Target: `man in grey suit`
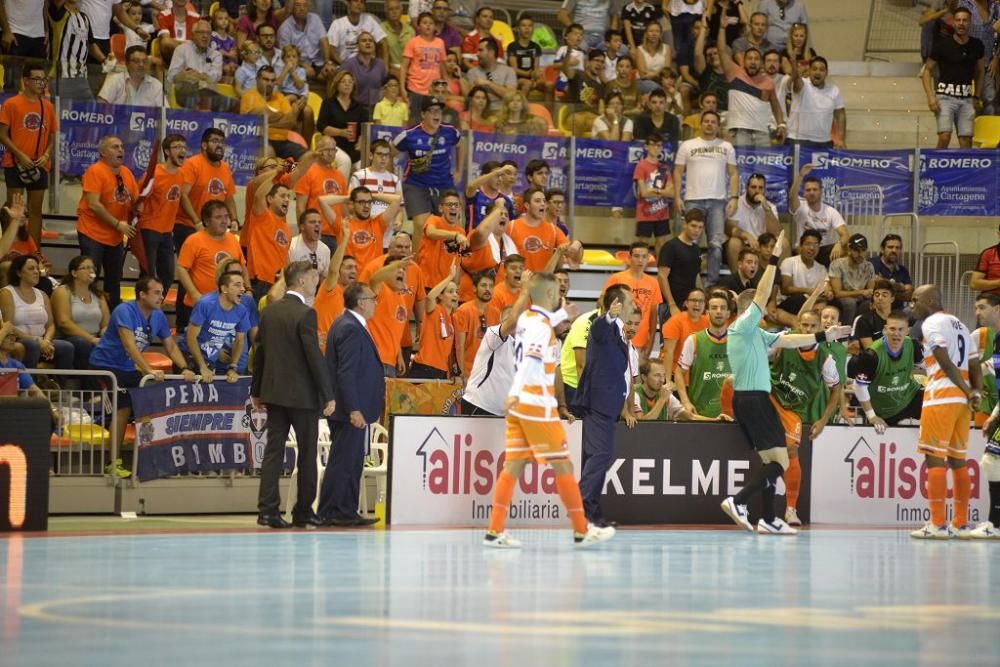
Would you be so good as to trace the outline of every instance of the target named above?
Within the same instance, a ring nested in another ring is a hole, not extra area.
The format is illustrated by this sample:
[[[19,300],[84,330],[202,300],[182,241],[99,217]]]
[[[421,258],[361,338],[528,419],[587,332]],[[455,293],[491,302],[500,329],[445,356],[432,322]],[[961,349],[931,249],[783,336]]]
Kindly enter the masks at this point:
[[[279,528],[321,526],[321,522],[311,510],[316,494],[316,455],[319,413],[328,416],[334,412],[333,389],[318,343],[316,312],[305,304],[306,295],[315,295],[319,276],[308,260],[288,264],[284,272],[287,289],[285,296],[262,310],[250,397],[255,407],[262,403],[268,408],[267,441],[261,465],[261,477],[258,499],[258,525]],[[298,477],[297,498],[291,525],[281,515],[279,485],[289,427],[294,427],[298,446]]]
[[[329,417],[331,444],[330,458],[321,489],[318,513],[327,525],[347,527],[373,525],[376,520],[361,516],[358,512],[360,484],[364,458],[370,439],[369,425],[381,418],[384,407],[385,382],[383,366],[367,325],[376,311],[375,293],[367,284],[355,283],[344,290],[345,311],[333,324],[328,335],[326,350],[326,365],[334,381],[335,410]],[[395,271],[401,263],[396,261],[381,271]]]

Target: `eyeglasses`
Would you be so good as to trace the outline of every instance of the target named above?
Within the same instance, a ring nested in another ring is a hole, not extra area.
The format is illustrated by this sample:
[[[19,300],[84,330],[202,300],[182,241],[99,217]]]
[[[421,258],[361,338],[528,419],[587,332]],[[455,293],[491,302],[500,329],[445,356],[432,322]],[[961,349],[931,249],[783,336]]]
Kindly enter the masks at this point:
[[[367,300],[375,301],[377,297],[373,296],[363,296],[358,298],[359,302]]]
[[[36,83],[44,83],[48,81],[47,77],[42,76],[44,77],[23,77],[27,80]]]

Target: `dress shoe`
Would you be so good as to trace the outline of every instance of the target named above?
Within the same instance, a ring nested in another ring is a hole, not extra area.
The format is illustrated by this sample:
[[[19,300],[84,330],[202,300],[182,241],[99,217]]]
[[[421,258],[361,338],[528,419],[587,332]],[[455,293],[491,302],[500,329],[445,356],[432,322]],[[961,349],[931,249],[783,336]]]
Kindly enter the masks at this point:
[[[614,521],[610,521],[602,517],[590,521],[590,523],[599,528],[617,527],[618,523]]]
[[[292,528],[292,524],[288,522],[280,515],[259,515],[257,521],[257,525],[278,529]]]
[[[324,525],[328,526],[343,527],[354,527],[369,526],[377,523],[377,519],[373,518],[367,518],[360,515],[356,515],[352,517],[336,517],[329,519],[324,522]]]
[[[324,525],[324,521],[314,514],[300,517],[293,517],[292,526],[296,528],[322,527]]]

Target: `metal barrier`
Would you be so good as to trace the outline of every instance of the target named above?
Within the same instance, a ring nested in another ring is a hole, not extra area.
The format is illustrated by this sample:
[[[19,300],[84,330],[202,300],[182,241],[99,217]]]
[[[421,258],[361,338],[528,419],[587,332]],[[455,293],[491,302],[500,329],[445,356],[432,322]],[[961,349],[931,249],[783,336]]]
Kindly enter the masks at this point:
[[[879,241],[884,217],[883,213],[884,195],[881,185],[861,185],[859,186],[846,186],[838,188],[835,193],[835,206],[844,219],[851,234],[856,233],[863,233],[869,241],[869,248]]]
[[[975,324],[975,302],[977,293],[968,286],[973,272],[971,271],[965,271],[959,278],[958,286],[955,291],[956,295],[954,301],[947,301],[944,303],[955,304],[949,309],[952,313],[972,329]],[[990,356],[985,353],[981,356],[986,359]]]
[[[917,21],[925,7],[913,0],[873,0],[871,5],[865,43],[865,59],[889,60],[888,54],[899,54],[918,53],[920,49],[920,28]]]

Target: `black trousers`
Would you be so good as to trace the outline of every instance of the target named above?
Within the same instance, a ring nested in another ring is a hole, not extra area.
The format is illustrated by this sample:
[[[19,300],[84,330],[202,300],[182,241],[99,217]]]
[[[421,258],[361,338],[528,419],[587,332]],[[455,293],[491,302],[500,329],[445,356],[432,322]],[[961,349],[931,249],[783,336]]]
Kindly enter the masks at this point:
[[[280,499],[279,480],[282,473],[286,443],[290,427],[295,429],[298,451],[297,498],[292,517],[306,517],[311,515],[317,489],[317,468],[316,464],[319,412],[314,409],[294,408],[269,404],[268,408],[267,441],[261,465],[261,478],[258,497],[258,510],[260,514],[276,515],[280,513]]]
[[[358,429],[349,422],[328,419],[331,436],[331,450],[320,493],[319,516],[325,519],[345,519],[357,516],[360,490],[360,478],[363,471],[364,457],[368,447],[369,427]]]

